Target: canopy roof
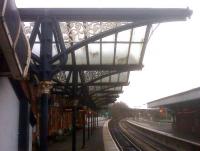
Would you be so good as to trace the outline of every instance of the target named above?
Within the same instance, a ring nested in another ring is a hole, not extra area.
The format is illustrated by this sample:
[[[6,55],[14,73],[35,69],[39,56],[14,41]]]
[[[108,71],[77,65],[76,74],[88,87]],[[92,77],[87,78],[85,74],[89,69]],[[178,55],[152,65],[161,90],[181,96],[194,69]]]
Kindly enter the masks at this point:
[[[64,41],[64,44],[67,49],[71,48],[77,45],[85,40],[91,39],[100,34],[106,34],[102,36],[104,38],[97,38],[99,39],[94,41],[92,40],[81,47],[76,49],[74,53],[67,53],[68,57],[65,68],[66,71],[70,71],[72,66],[69,65],[76,65],[75,68],[79,70],[94,70],[98,67],[103,69],[107,67],[110,70],[109,68],[115,65],[125,67],[122,65],[139,65],[142,54],[146,46],[146,43],[148,39],[149,33],[151,26],[143,26],[136,28],[129,28],[124,30],[120,32],[115,32],[116,29],[132,24],[133,23],[111,22],[60,22],[60,28],[62,33],[62,37]],[[32,53],[40,58],[40,39],[38,35],[37,36],[35,42],[33,46]],[[53,48],[52,53],[53,58],[60,53],[60,48],[56,44],[59,39],[53,37],[52,48]],[[24,24],[25,32],[29,38],[34,26],[34,22],[25,22]],[[59,64],[59,61],[55,62],[53,61],[55,65]],[[104,67],[99,65],[108,65]],[[110,35],[109,31],[112,31]]]
[[[53,34],[52,41],[52,52],[50,52],[50,59],[51,69],[53,70],[52,78],[54,86],[52,90],[53,93],[60,94],[67,96],[71,96],[75,87],[77,87],[77,95],[82,95],[87,96],[87,99],[92,100],[98,107],[116,101],[116,99],[122,91],[123,86],[127,86],[129,79],[129,72],[142,69],[142,63],[147,43],[151,32],[152,24],[168,21],[185,20],[191,13],[189,9],[19,9],[21,17],[24,22],[24,29],[26,34],[29,39],[32,50],[32,69],[35,73],[39,72],[36,68],[40,68],[42,60],[41,45],[42,38],[41,33],[41,27],[44,19],[48,18],[52,23]],[[73,79],[75,74],[77,74],[77,80]]]
[[[191,102],[195,104],[199,102],[200,96],[200,89],[199,87],[194,89],[193,89],[183,92],[169,96],[163,98],[147,103],[147,105],[149,108],[162,107],[177,106],[181,106],[179,105],[186,103],[184,104],[189,104]]]

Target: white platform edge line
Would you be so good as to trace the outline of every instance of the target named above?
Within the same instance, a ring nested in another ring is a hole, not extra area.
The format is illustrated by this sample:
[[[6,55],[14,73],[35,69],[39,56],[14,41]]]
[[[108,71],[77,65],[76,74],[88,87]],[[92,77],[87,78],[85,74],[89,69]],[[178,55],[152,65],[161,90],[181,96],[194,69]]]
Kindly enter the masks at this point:
[[[103,128],[103,136],[104,150],[107,151],[119,151],[119,149],[116,144],[112,137],[108,128],[108,124],[110,120],[108,120],[104,123]],[[109,137],[106,137],[107,136]]]

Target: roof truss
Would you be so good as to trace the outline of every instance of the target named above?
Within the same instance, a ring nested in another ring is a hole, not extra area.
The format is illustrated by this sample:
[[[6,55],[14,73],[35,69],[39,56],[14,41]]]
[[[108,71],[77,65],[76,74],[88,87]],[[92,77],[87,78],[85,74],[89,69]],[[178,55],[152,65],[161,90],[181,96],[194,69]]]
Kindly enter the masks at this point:
[[[41,34],[40,27],[45,17],[52,25],[52,32],[54,37],[52,43],[55,47],[55,54],[50,57],[48,61],[48,66],[54,81],[54,88],[59,89],[63,94],[74,95],[80,90],[88,97],[95,97],[96,105],[101,105],[115,101],[118,95],[114,95],[122,92],[122,86],[128,85],[129,71],[141,70],[146,47],[148,42],[152,26],[152,24],[173,21],[184,20],[191,15],[191,11],[188,9],[160,9],[130,8],[126,9],[118,8],[113,9],[109,8],[102,9],[98,8],[69,8],[65,9],[47,8],[21,8],[19,10],[22,21],[34,22],[34,24],[29,40],[32,50],[32,61],[31,68],[37,76],[42,70],[41,66],[42,62],[40,56],[43,50],[40,50],[40,54],[34,53],[34,45],[40,45],[41,41]],[[134,30],[145,25],[145,31],[141,41],[134,41]],[[128,30],[130,36],[127,41],[120,39],[120,34]],[[93,28],[100,31],[93,34],[87,32],[90,23],[97,28]],[[110,60],[106,60],[106,56],[102,54],[112,50],[113,54]],[[139,55],[132,53],[137,52],[136,50],[131,48],[140,45],[141,47]],[[112,44],[112,49],[106,51],[103,49]],[[108,25],[107,29],[101,28],[107,26],[102,26],[106,21]],[[105,39],[113,35],[114,35],[112,40]],[[81,39],[82,40],[76,38],[77,34]],[[74,36],[72,32],[78,32]],[[53,50],[51,50],[49,54],[53,54]],[[124,58],[119,58],[124,54],[125,54]],[[133,60],[136,58],[138,56],[138,61]],[[124,46],[128,47],[123,51]],[[85,52],[85,56],[80,54]],[[73,21],[77,22],[74,24],[71,22]],[[62,24],[65,28],[61,28]],[[78,31],[75,27],[78,26]],[[94,62],[99,59],[99,62]],[[96,24],[93,22],[99,22]],[[71,64],[69,61],[71,58]]]

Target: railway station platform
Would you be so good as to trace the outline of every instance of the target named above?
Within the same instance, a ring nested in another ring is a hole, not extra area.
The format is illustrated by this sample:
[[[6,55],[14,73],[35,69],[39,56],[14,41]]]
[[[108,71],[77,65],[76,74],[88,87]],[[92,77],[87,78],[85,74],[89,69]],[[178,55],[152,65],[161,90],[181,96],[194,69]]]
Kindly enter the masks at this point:
[[[103,134],[103,120],[97,128],[99,115],[102,110],[107,109],[108,104],[114,103],[123,91],[123,86],[128,86],[130,72],[143,69],[143,60],[148,41],[151,35],[154,24],[178,21],[184,21],[192,15],[192,10],[183,8],[85,8],[18,8],[15,3],[15,0],[0,0],[0,32],[1,36],[0,43],[0,134],[0,151],[36,151],[33,147],[38,146],[37,151],[104,151]],[[61,141],[50,141],[55,137]],[[72,135],[64,135],[69,132]],[[106,134],[106,138],[111,136]],[[86,141],[88,135],[90,139]]]
[[[172,127],[172,123],[166,122],[160,122],[152,121],[144,119],[140,118],[142,119],[136,120],[131,118],[126,120],[128,121],[128,122],[133,124],[137,124],[147,128],[151,130],[154,130],[167,135],[170,136],[175,137],[186,140],[200,144],[198,143],[200,143],[200,139],[199,137],[195,137],[194,135],[185,134],[181,133],[181,134],[174,131],[173,131]]]
[[[101,120],[103,121],[99,121],[99,126],[94,129],[92,136],[91,134],[90,139],[87,139],[86,144],[84,148],[82,148],[82,132],[81,130],[77,131],[77,144],[76,146],[78,151],[117,151],[119,150],[117,146],[112,137],[108,128],[108,124],[109,120]],[[49,142],[49,151],[70,151],[71,149],[71,142],[72,144],[71,135],[63,137],[60,141],[55,141]]]
[[[101,120],[100,122],[99,120],[99,126],[94,129],[92,134],[88,140],[87,132],[86,133],[86,143],[84,148],[82,148],[82,140],[83,134],[82,136],[82,131],[81,129],[77,131],[77,141],[76,148],[77,146],[77,151],[104,151],[103,135],[102,130],[103,132],[103,126],[105,122],[105,120]],[[71,135],[65,137],[61,139],[63,140],[57,141],[49,142],[49,147],[48,145],[49,151],[71,151],[71,146],[72,142]],[[87,131],[87,127],[86,130]]]
[[[110,120],[108,120],[104,123],[103,130],[103,134],[104,148],[105,151],[119,151],[119,150],[115,142],[114,141],[112,136],[111,135],[110,131],[108,127],[108,124]]]

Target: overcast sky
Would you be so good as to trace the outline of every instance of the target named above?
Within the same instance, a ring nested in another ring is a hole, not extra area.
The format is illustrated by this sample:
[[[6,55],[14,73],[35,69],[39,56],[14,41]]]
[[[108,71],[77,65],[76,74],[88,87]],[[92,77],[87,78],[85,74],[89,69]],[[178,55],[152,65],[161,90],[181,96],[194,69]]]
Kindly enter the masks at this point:
[[[200,5],[198,0],[169,0],[165,1],[157,0],[83,0],[74,0],[70,1],[64,0],[16,0],[17,6],[20,7],[155,7],[160,7],[164,8],[169,7],[179,7],[184,8],[188,7],[193,10],[193,15],[188,21],[184,22],[162,23],[156,30],[148,43],[145,55],[144,62],[144,67],[142,71],[134,72],[130,73],[130,85],[123,88],[124,92],[118,99],[118,101],[123,101],[131,107],[140,107],[150,101],[187,90],[200,86],[200,47],[199,43],[200,43],[199,37],[200,33],[200,11],[199,7]]]

